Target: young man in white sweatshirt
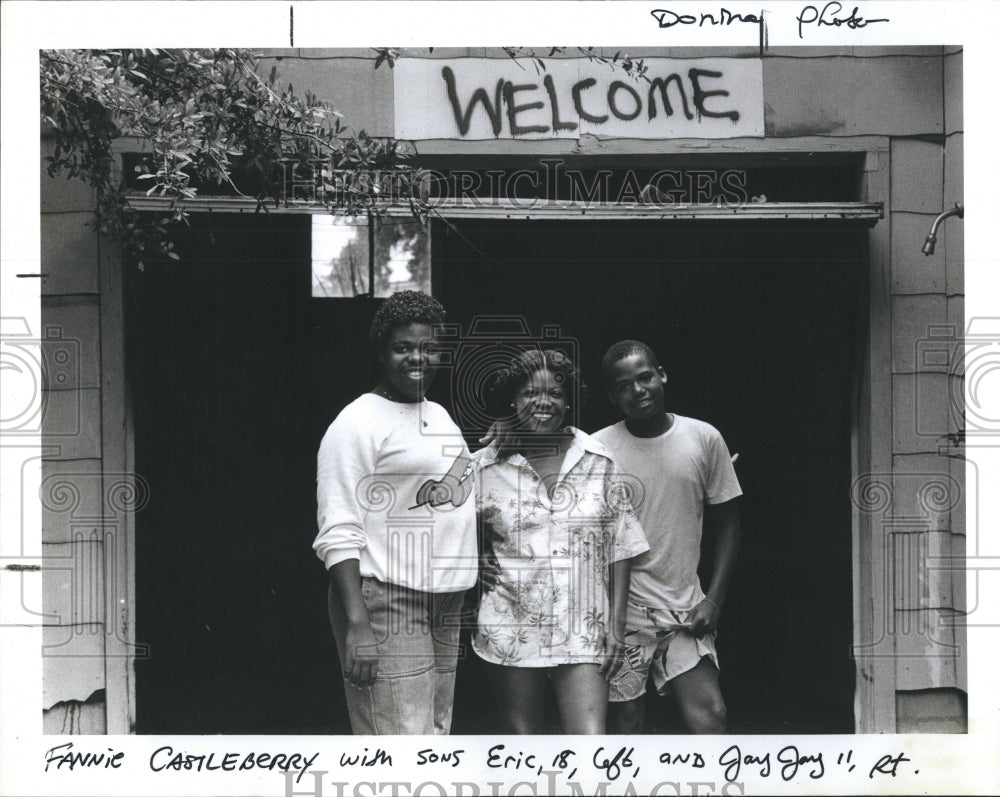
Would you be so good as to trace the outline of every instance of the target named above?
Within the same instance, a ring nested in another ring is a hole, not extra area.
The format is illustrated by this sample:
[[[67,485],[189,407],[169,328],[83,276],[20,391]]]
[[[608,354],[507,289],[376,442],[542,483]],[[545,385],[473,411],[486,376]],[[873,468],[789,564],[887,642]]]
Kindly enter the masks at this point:
[[[425,294],[410,291],[394,294],[377,311],[369,334],[382,368],[379,384],[344,408],[325,433],[317,457],[318,534],[313,547],[329,571],[329,617],[339,653],[352,728],[355,734],[446,734],[450,729],[463,594],[476,581],[478,564],[471,458],[461,433],[444,408],[423,398],[435,371],[431,328],[445,319],[441,304]]]

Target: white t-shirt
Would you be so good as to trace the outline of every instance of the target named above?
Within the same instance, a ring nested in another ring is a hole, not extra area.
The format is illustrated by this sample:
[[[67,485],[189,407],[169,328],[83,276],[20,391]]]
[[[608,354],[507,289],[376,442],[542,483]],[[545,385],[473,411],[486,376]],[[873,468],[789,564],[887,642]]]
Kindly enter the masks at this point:
[[[623,479],[629,487],[633,505],[651,549],[632,561],[629,599],[654,608],[688,612],[704,598],[697,572],[699,562],[704,505],[722,503],[742,494],[726,445],[720,433],[711,424],[676,414],[669,431],[655,438],[640,438],[631,434],[623,421],[598,431],[594,436],[612,451]]]
[[[319,532],[312,547],[328,568],[351,557],[359,559],[360,575],[426,592],[449,592],[465,590],[475,584],[478,562],[474,484],[469,451],[460,432],[444,408],[433,402],[401,403],[367,392],[343,409],[325,433],[317,457],[317,513]]]

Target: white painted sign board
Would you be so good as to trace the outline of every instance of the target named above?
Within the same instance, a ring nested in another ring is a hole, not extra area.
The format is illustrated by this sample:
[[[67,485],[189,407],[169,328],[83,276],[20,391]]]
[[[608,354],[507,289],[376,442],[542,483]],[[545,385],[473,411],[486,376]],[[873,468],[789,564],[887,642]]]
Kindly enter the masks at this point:
[[[407,140],[438,139],[479,140],[521,138],[527,139],[576,138],[585,135],[646,139],[751,137],[764,135],[762,62],[756,58],[646,59],[646,76],[633,79],[621,69],[582,58],[546,58],[544,70],[531,60],[503,58],[465,58],[459,59],[399,58],[393,70],[395,138]]]

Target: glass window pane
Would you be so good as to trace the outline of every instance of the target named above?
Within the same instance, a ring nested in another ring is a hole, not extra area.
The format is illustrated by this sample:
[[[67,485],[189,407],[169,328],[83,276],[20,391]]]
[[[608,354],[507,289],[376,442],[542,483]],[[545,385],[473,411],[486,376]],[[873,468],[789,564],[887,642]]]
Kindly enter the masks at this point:
[[[367,220],[362,217],[348,217],[316,214],[312,219],[312,296],[322,298],[350,297],[367,294],[369,289],[369,245]],[[375,296],[384,297],[401,290],[415,290],[430,291],[430,257],[429,232],[412,219],[390,217],[376,223],[375,248]]]

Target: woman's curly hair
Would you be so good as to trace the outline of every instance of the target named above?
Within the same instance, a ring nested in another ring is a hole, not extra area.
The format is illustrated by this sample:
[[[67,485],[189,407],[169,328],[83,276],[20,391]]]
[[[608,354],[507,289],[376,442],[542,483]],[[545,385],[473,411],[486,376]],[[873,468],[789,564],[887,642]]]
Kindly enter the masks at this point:
[[[516,394],[529,380],[534,373],[546,369],[552,372],[562,382],[571,407],[571,411],[576,411],[586,400],[588,389],[580,371],[563,351],[551,349],[542,350],[532,349],[523,352],[495,374],[489,385],[489,406],[498,417],[511,415],[509,407],[514,401]]]
[[[369,334],[369,339],[376,350],[380,350],[390,333],[395,327],[412,323],[439,324],[444,322],[446,313],[441,303],[426,293],[415,291],[401,291],[393,294],[379,307],[373,319]]]

